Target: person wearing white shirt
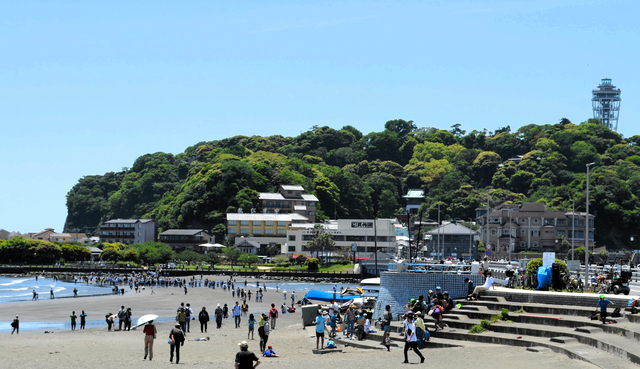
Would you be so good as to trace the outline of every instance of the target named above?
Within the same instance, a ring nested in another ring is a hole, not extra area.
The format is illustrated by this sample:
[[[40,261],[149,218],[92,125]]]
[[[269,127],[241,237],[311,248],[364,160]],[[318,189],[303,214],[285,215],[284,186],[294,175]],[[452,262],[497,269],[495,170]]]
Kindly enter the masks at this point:
[[[405,342],[404,353],[404,363],[409,363],[408,358],[408,351],[412,348],[415,353],[420,357],[422,364],[425,359],[418,349],[416,333],[415,331],[416,329],[415,322],[413,321],[414,317],[413,313],[408,313],[405,322],[405,327],[404,338]]]
[[[494,279],[492,276],[491,272],[486,272],[487,277],[483,286],[477,286],[474,290],[472,295],[472,299],[477,300],[478,297],[480,292],[486,291],[492,288],[495,290],[495,288],[493,285]]]
[[[339,314],[339,306],[334,299],[331,299],[330,301],[331,303],[329,307],[329,316],[332,316],[330,315],[335,314],[338,318]]]

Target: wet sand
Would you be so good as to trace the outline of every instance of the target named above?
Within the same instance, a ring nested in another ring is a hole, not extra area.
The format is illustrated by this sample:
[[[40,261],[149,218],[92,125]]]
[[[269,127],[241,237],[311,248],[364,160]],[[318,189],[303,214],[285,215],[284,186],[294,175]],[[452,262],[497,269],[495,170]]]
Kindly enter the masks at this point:
[[[103,327],[72,331],[68,329],[55,330],[55,333],[44,334],[43,330],[23,331],[19,334],[1,333],[0,368],[93,368],[154,367],[170,365],[167,338],[173,322],[156,323],[158,333],[154,348],[154,361],[143,361],[144,350],[142,330],[107,332],[106,322]],[[205,306],[212,317],[217,303],[233,305],[237,299],[221,289],[189,288],[187,297],[181,288],[154,288],[155,294],[147,287],[143,293],[128,293],[123,296],[109,296],[87,297],[0,304],[0,320],[9,321],[18,313],[22,322],[67,321],[72,309],[78,314],[83,308],[92,320],[99,319],[103,321],[107,312],[117,313],[121,305],[132,308],[134,319],[144,314],[155,314],[161,317],[172,317],[181,302],[190,303],[195,315]],[[390,350],[365,350],[339,346],[344,352],[319,355],[311,353],[315,346],[314,327],[301,328],[301,314],[297,313],[281,315],[268,341],[282,358],[262,358],[261,368],[299,368],[303,367],[352,368],[396,368],[403,359],[403,350],[398,348]],[[409,361],[424,368],[488,366],[493,367],[582,369],[594,366],[556,354],[541,354],[528,352],[524,349],[497,345],[475,345],[471,347],[422,350],[428,361],[420,365],[416,355],[410,351]],[[196,320],[191,322],[191,331],[186,339],[210,336],[211,340],[203,342],[188,341],[182,348],[180,365],[196,368],[233,368],[235,355],[238,350],[237,343],[247,339],[247,320],[244,316],[241,328],[236,329],[232,318],[224,319],[221,330],[215,329],[215,321],[209,322],[208,333],[200,333],[200,323]],[[262,303],[248,302],[251,312],[266,312],[272,302],[279,306],[283,301],[282,292],[267,290]],[[259,340],[256,327],[255,340],[249,340],[249,350],[257,353]]]

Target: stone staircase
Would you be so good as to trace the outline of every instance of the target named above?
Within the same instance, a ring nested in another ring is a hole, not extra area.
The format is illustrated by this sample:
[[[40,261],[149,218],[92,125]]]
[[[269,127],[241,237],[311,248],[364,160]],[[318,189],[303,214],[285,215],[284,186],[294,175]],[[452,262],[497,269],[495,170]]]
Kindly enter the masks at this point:
[[[567,355],[572,358],[586,361],[603,368],[637,368],[640,363],[640,354],[637,349],[640,339],[640,325],[628,319],[618,318],[606,319],[614,323],[604,325],[599,321],[590,320],[589,316],[595,312],[595,308],[587,307],[515,302],[507,301],[503,296],[484,296],[478,301],[457,300],[462,305],[444,316],[445,330],[434,331],[434,321],[428,316],[425,323],[435,339],[456,340],[528,347],[532,351],[550,350]],[[499,321],[492,323],[490,330],[479,334],[470,334],[469,329],[484,319],[488,320],[502,312],[502,309],[509,309],[508,321]]]
[[[616,323],[603,325],[598,321],[593,321],[588,318],[595,310],[589,307],[512,302],[500,296],[484,296],[478,301],[455,301],[462,305],[444,316],[445,329],[434,330],[434,321],[429,316],[425,320],[425,324],[431,335],[431,340],[425,344],[425,349],[470,346],[485,346],[491,344],[525,347],[530,351],[544,353],[549,351],[566,355],[571,358],[587,362],[604,369],[638,369],[640,364],[640,324],[636,323],[635,317],[627,313],[627,319],[619,318],[607,319]],[[376,333],[368,335],[368,339],[361,341],[349,340],[342,336],[334,341],[338,344],[365,349],[387,349],[379,343],[382,339],[382,330]],[[479,334],[472,334],[468,331],[483,319],[490,320],[505,308],[509,310],[509,321],[500,321],[492,323],[490,330]],[[392,346],[403,347],[402,322],[394,320],[391,327]]]

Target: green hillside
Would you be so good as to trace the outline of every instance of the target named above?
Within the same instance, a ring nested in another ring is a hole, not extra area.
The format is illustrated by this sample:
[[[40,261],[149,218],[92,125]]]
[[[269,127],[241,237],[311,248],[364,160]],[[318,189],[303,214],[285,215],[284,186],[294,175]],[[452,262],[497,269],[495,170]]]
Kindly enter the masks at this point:
[[[639,234],[640,218],[638,211],[640,188],[640,135],[626,139],[592,120],[576,125],[563,118],[558,124],[524,126],[512,133],[509,127],[494,130],[465,132],[460,125],[453,125],[449,131],[433,128],[417,128],[412,121],[394,120],[386,122],[383,131],[365,135],[350,125],[338,130],[327,127],[314,127],[296,137],[270,136],[237,136],[217,141],[201,142],[176,155],[165,153],[147,154],[137,159],[129,170],[81,178],[67,196],[68,213],[65,230],[95,230],[104,221],[115,218],[151,217],[158,219],[161,229],[193,227],[211,230],[219,241],[225,233],[225,212],[259,208],[258,192],[274,192],[280,184],[300,184],[319,198],[318,217],[364,218],[393,216],[403,206],[402,195],[409,187],[426,189],[425,218],[437,219],[437,204],[441,203],[442,219],[475,217],[474,209],[486,203],[487,189],[495,189],[491,194],[492,206],[507,201],[518,203],[525,201],[545,202],[551,209],[571,209],[570,199],[576,200],[576,210],[585,211],[586,163],[596,162],[591,171],[591,212],[596,215],[596,243],[613,248],[640,248],[630,244],[629,236]],[[520,162],[507,160],[522,154]]]

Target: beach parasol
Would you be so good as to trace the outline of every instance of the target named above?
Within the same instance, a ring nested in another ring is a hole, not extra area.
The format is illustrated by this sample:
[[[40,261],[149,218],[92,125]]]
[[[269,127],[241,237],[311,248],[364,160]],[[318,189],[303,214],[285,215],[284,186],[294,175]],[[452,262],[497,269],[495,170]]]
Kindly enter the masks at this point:
[[[136,326],[135,325],[134,329],[140,326],[158,318],[158,316],[153,314],[148,314],[141,316],[138,320]]]

